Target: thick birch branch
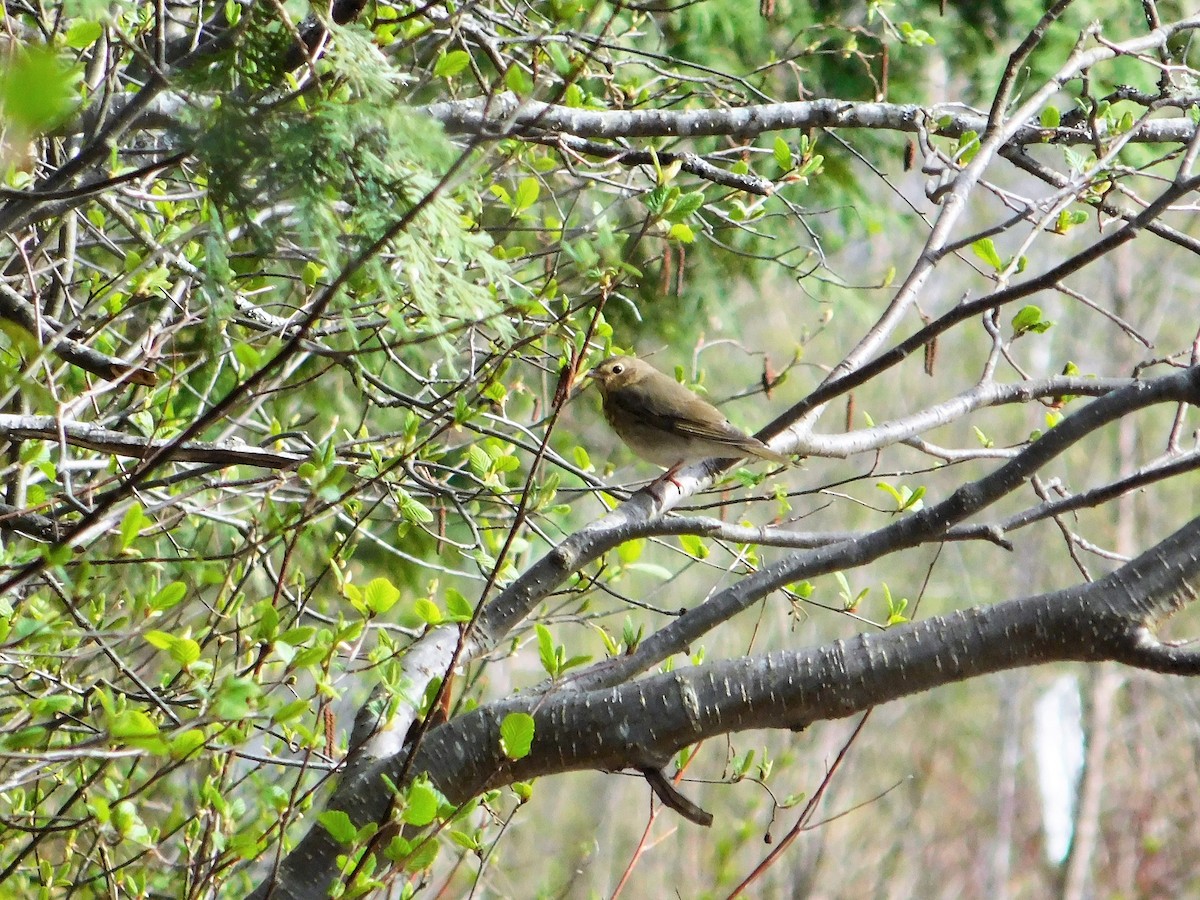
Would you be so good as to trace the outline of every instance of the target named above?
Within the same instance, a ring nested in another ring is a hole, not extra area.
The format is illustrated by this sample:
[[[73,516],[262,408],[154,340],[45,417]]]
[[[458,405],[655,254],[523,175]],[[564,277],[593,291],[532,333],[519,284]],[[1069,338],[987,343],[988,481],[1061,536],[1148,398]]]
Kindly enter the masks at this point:
[[[800,730],[816,721],[845,717],[892,700],[988,673],[1047,662],[1115,660],[1148,669],[1184,675],[1200,674],[1200,653],[1158,641],[1151,631],[1161,620],[1196,597],[1193,584],[1200,575],[1200,519],[1194,519],[1176,533],[1100,581],[1057,592],[957,612],[807,650],[781,652],[690,667],[609,688],[583,692],[559,691],[489,704],[432,730],[409,768],[402,754],[348,778],[339,793],[346,804],[341,807],[357,827],[386,817],[392,797],[381,785],[401,782],[402,773],[424,772],[451,802],[462,803],[484,791],[518,781],[575,770],[661,767],[680,749],[718,735],[763,728]],[[283,862],[275,884],[262,884],[251,897],[302,900],[325,897],[337,871],[336,857],[348,850],[317,826]],[[534,742],[529,756],[513,761],[501,752],[500,726],[505,716],[518,711],[534,717]]]

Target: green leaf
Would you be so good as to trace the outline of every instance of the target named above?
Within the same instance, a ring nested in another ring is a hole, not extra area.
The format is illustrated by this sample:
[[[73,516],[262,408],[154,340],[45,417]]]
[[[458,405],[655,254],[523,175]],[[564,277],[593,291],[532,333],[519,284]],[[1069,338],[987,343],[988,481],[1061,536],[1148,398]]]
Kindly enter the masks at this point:
[[[10,750],[17,751],[26,750],[45,746],[47,734],[46,728],[39,726],[30,726],[19,728],[6,734],[0,735],[0,745]]]
[[[414,872],[423,871],[431,867],[436,860],[441,845],[435,840],[424,840],[410,856],[404,867],[406,871]]]
[[[692,215],[703,206],[705,199],[703,192],[699,191],[694,191],[681,194],[677,199],[671,211],[671,218],[678,221]]]
[[[566,76],[571,74],[573,66],[562,47],[557,43],[548,43],[541,45],[542,49],[550,59],[556,73],[560,76]]]
[[[1003,263],[999,255],[991,238],[983,238],[972,243],[971,247],[975,255],[998,271],[1003,268]]]
[[[888,627],[899,624],[902,624],[910,620],[904,615],[909,602],[907,598],[894,599],[889,587],[885,582],[881,584],[887,606],[888,616],[885,626]]]
[[[160,650],[168,650],[175,637],[165,632],[157,630],[151,630],[144,633],[144,638],[150,645]]]
[[[483,846],[478,837],[476,837],[459,830],[453,829],[449,832],[452,842],[461,848],[474,852],[480,850]]]
[[[407,793],[405,806],[402,815],[403,820],[410,825],[421,827],[433,821],[437,814],[439,803],[439,796],[435,790],[426,780],[422,779],[415,782]]]
[[[414,612],[421,620],[431,625],[439,625],[444,619],[441,611],[433,601],[427,598],[418,598],[414,604]]]
[[[152,610],[161,612],[178,604],[186,594],[186,585],[176,580],[164,586],[152,599],[149,605]]]
[[[212,712],[219,719],[236,721],[247,717],[254,711],[254,707],[262,692],[257,683],[246,677],[227,677],[217,690],[217,699]]]
[[[275,638],[276,641],[288,644],[293,647],[301,647],[306,645],[313,639],[317,629],[313,626],[301,626],[289,629]]]
[[[472,444],[468,449],[468,463],[474,475],[482,480],[491,467],[491,458],[485,450],[476,444]]]
[[[552,635],[546,627],[536,623],[535,628],[539,649],[539,657],[544,670],[552,677],[558,674],[559,666]]]
[[[369,610],[376,614],[383,614],[389,611],[400,598],[400,592],[388,579],[380,577],[374,579],[367,584],[364,593],[364,601]]]
[[[310,289],[314,287],[325,271],[325,267],[313,261],[309,261],[304,265],[301,275],[303,283]]]
[[[277,709],[271,716],[271,721],[275,724],[285,723],[299,717],[309,710],[310,702],[308,699],[302,698],[290,702]]]
[[[453,588],[446,588],[446,607],[451,620],[457,622],[467,622],[472,619],[474,612],[472,605],[462,593]]]
[[[1089,217],[1087,212],[1082,210],[1073,211],[1069,210],[1064,210],[1059,213],[1054,226],[1053,231],[1058,234],[1065,234],[1074,226],[1086,223]]]
[[[165,632],[156,630],[145,632],[144,639],[157,649],[167,651],[173,659],[185,668],[191,665],[199,659],[201,654],[201,649],[198,643],[191,638],[175,636]]]
[[[318,815],[318,820],[339,844],[347,845],[353,843],[358,833],[349,817],[344,811],[336,810],[328,810]]]
[[[1035,330],[1042,321],[1042,311],[1039,307],[1032,305],[1027,305],[1014,315],[1012,321],[1014,336],[1018,336],[1029,331]]]
[[[505,473],[515,471],[520,468],[520,460],[515,456],[506,454],[493,457],[492,464],[493,469],[498,473]]]
[[[648,210],[653,216],[658,217],[662,216],[667,210],[667,204],[672,190],[678,191],[677,187],[674,189],[667,185],[660,184],[643,195],[644,202]]]
[[[141,505],[134,503],[123,517],[120,528],[119,550],[123,551],[129,547],[138,536],[146,520]]]
[[[629,563],[627,567],[630,571],[635,571],[663,581],[671,581],[676,575],[665,567],[658,564],[642,562]]]
[[[897,509],[902,507],[904,499],[900,491],[889,484],[881,481],[876,484],[877,489],[882,490],[890,495],[895,502]]]
[[[190,638],[175,638],[169,650],[171,657],[185,669],[200,659],[201,649],[198,643]]]
[[[54,127],[66,118],[75,104],[74,83],[76,75],[63,64],[52,50],[43,47],[27,46],[6,57],[4,63],[0,65],[0,104],[3,108],[5,120],[30,134],[39,134]]]
[[[507,714],[500,725],[500,743],[502,752],[510,759],[517,760],[527,756],[531,750],[532,740],[534,736],[535,722],[531,715],[521,712]]]
[[[408,857],[411,853],[411,842],[398,835],[392,838],[384,852],[385,858],[392,862],[397,862]]]
[[[617,549],[618,556],[622,563],[628,564],[637,561],[641,556],[644,551],[647,541],[643,538],[639,538],[622,543]]]
[[[1061,116],[1060,112],[1056,107],[1048,106],[1041,111],[1040,118],[1040,123],[1042,127],[1050,129],[1059,127],[1061,120]]]
[[[65,36],[66,44],[73,49],[83,49],[90,46],[101,36],[103,29],[100,22],[83,20],[77,20],[68,28]]]
[[[404,519],[417,524],[428,524],[434,520],[434,515],[431,510],[402,489],[397,489],[396,497],[399,509]]]
[[[434,72],[435,77],[451,78],[466,69],[470,61],[470,56],[465,50],[456,50],[441,54],[435,65]]]
[[[710,552],[708,547],[701,538],[695,535],[688,535],[686,534],[679,537],[680,542],[685,552],[695,559],[701,560],[707,558]]]
[[[776,136],[774,143],[773,152],[775,160],[782,171],[790,171],[794,166],[793,155],[790,147],[783,138]]]
[[[590,662],[594,658],[590,655],[584,654],[568,657],[561,665],[561,670],[566,671],[570,669]]]
[[[962,164],[968,164],[980,148],[980,142],[978,134],[973,131],[968,131],[963,134],[958,143],[958,150],[956,154],[956,159]]]
[[[509,66],[505,74],[505,84],[508,89],[519,96],[527,96],[533,92],[534,86],[530,77],[520,66],[513,62]]]
[[[205,733],[201,729],[192,728],[173,735],[168,742],[169,754],[176,759],[182,759],[191,755],[204,745],[206,740]]]
[[[159,737],[159,729],[146,714],[138,710],[125,710],[109,718],[108,725],[108,731],[111,737],[120,742]]]
[[[34,700],[30,703],[29,708],[30,713],[36,716],[56,715],[72,708],[76,702],[74,696],[53,695]]]
[[[669,238],[684,243],[689,244],[693,242],[695,238],[693,231],[687,224],[680,222],[671,226],[669,233]]]
[[[513,204],[513,211],[518,214],[528,209],[538,200],[540,193],[540,184],[536,178],[526,178],[519,183]]]

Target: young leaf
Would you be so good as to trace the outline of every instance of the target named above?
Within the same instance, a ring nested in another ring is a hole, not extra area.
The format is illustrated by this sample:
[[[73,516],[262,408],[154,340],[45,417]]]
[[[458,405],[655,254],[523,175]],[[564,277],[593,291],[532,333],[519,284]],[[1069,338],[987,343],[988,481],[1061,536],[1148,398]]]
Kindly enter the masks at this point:
[[[418,598],[414,604],[414,611],[417,616],[429,625],[438,625],[444,620],[441,611],[433,601],[427,598]]]
[[[317,818],[338,844],[349,844],[354,841],[357,832],[349,817],[345,812],[338,810],[330,810],[320,814]]]
[[[137,537],[146,520],[141,505],[134,503],[123,517],[120,528],[119,549],[123,551],[129,547]]]
[[[407,793],[402,818],[408,824],[421,827],[433,821],[437,814],[438,806],[438,794],[426,780],[422,779],[415,782]]]
[[[388,579],[380,577],[369,582],[364,591],[364,601],[369,610],[375,614],[385,614],[400,599],[400,592]]]
[[[453,588],[448,588],[445,595],[447,611],[451,620],[457,622],[467,622],[471,620],[474,610],[469,600],[460,592]]]
[[[521,759],[529,754],[534,734],[535,723],[533,717],[526,713],[519,712],[506,715],[500,725],[500,742],[502,751],[509,758],[515,760]]]
[[[776,136],[773,149],[774,157],[781,170],[785,171],[790,171],[794,166],[793,155],[791,149],[785,140],[781,137]]]
[[[972,243],[971,247],[975,255],[998,271],[1003,268],[1003,263],[991,238],[983,238]]]
[[[457,50],[444,53],[440,56],[434,67],[434,73],[435,77],[451,78],[464,70],[471,60],[467,51]]]
[[[542,624],[536,624],[535,629],[539,647],[539,655],[541,663],[546,672],[552,677],[557,676],[559,669],[559,662],[551,633]]]
[[[161,612],[174,606],[182,600],[186,594],[186,586],[183,582],[175,581],[164,586],[151,600],[149,605],[151,610]]]

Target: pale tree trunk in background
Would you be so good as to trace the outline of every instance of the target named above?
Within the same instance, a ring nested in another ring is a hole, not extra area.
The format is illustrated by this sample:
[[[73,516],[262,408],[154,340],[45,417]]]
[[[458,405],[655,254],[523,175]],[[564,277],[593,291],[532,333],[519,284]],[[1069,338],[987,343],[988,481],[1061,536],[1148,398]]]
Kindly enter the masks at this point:
[[[1064,868],[1061,895],[1064,900],[1083,900],[1093,892],[1095,852],[1100,838],[1100,821],[1106,785],[1106,767],[1117,693],[1124,679],[1116,665],[1106,663],[1095,667],[1085,703],[1086,751],[1083,776],[1080,785],[1072,847]],[[1114,541],[1116,552],[1127,556],[1136,554],[1136,520],[1135,493],[1129,493],[1117,499]],[[1114,303],[1118,315],[1126,316],[1135,298],[1129,254],[1125,247],[1112,256],[1115,272]],[[1137,452],[1136,422],[1124,418],[1118,425],[1117,471],[1131,471],[1136,464]]]
[[[1005,673],[1000,678],[1000,716],[1002,740],[997,768],[997,787],[996,832],[992,844],[988,870],[988,884],[985,896],[999,900],[1006,900],[1010,896],[1009,883],[1012,865],[1014,824],[1016,816],[1018,783],[1017,772],[1020,757],[1022,730],[1020,726],[1022,701],[1021,678],[1017,673]]]
[[[1086,697],[1086,751],[1083,776],[1080,784],[1077,813],[1071,850],[1064,868],[1062,894],[1063,900],[1082,900],[1091,895],[1093,878],[1093,862],[1099,838],[1101,813],[1106,785],[1106,763],[1116,695],[1122,679],[1116,667],[1110,664],[1098,665]]]

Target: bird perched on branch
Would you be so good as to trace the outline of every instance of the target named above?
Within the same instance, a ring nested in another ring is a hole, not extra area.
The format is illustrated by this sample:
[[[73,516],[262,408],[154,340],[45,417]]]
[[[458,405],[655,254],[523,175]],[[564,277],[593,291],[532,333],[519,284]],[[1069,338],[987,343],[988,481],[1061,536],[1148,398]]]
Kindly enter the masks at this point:
[[[621,439],[638,457],[668,469],[663,478],[674,481],[673,475],[684,465],[708,458],[755,457],[781,463],[791,462],[788,457],[773,450],[761,441],[732,425],[717,408],[646,362],[633,357],[610,357],[591,370],[587,376],[596,383],[601,393],[605,417]]]

